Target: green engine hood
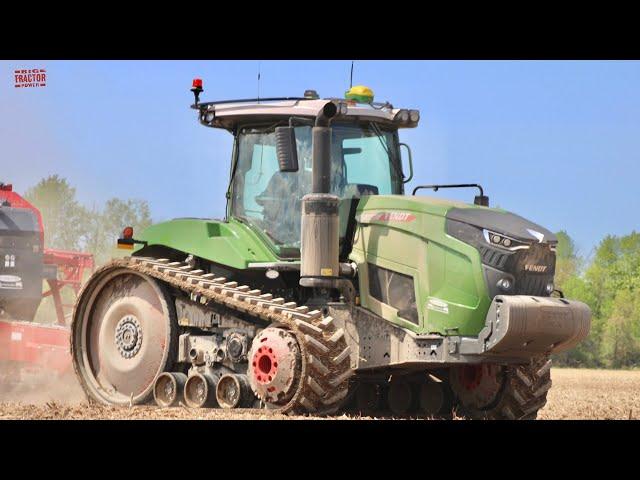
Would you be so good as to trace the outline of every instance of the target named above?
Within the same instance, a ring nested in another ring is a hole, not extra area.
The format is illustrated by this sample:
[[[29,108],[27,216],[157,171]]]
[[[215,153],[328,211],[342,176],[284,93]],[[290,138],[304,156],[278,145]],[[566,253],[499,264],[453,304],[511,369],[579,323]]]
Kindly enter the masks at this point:
[[[549,230],[520,216],[502,209],[479,206],[460,202],[425,196],[408,196],[392,195],[390,196],[372,196],[363,198],[358,205],[359,218],[369,221],[394,224],[398,228],[412,230],[419,235],[422,224],[413,214],[425,214],[464,223],[515,237],[526,242],[557,242],[556,236]],[[366,214],[370,211],[375,211],[374,215]]]

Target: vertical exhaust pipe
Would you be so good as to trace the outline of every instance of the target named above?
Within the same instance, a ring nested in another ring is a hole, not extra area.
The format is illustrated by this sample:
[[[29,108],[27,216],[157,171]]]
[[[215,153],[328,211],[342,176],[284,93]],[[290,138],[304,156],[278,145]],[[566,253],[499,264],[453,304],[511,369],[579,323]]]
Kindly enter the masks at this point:
[[[331,166],[331,129],[329,125],[330,121],[337,113],[337,107],[335,103],[330,102],[325,105],[316,118],[315,126],[312,129],[312,192],[318,194],[327,194],[330,192],[331,182],[330,174]]]
[[[339,222],[338,209],[339,201],[338,197],[329,193],[331,188],[331,134],[330,121],[338,114],[337,104],[330,102],[325,105],[316,118],[315,125],[312,130],[312,193],[304,196],[302,200],[301,239],[301,272],[300,285],[305,287],[324,288],[336,288],[339,280]]]

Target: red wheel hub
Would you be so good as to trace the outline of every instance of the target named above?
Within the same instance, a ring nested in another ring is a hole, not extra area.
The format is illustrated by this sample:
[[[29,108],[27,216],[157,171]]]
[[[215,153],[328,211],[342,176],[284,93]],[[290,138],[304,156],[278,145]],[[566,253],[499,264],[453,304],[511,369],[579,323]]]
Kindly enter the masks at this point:
[[[256,381],[261,384],[267,384],[272,381],[278,370],[278,362],[275,354],[273,353],[273,349],[267,345],[260,346],[252,358],[252,365],[254,369],[253,373]]]
[[[293,334],[281,328],[269,327],[262,331],[254,338],[248,358],[250,359],[248,373],[249,381],[252,389],[258,398],[268,403],[284,405],[294,394],[299,380],[301,368],[301,356],[299,346]]]

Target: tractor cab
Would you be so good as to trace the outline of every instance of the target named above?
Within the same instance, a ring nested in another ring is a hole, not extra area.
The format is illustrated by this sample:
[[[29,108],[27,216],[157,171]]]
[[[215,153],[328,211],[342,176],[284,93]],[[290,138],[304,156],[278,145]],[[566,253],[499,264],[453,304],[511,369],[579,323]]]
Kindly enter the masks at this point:
[[[319,113],[326,107],[335,107],[335,115],[326,123],[331,126],[328,147],[327,183],[323,192],[339,197],[340,229],[340,243],[345,247],[350,223],[353,219],[357,199],[365,195],[403,195],[404,185],[410,178],[403,173],[403,169],[398,129],[416,127],[419,120],[419,111],[394,108],[390,103],[374,104],[371,90],[364,87],[353,87],[343,99],[319,99],[315,91],[306,91],[304,97],[255,99],[202,103],[197,103],[192,107],[199,109],[201,125],[229,130],[235,138],[228,198],[227,216],[245,223],[265,236],[281,258],[295,258],[300,256],[302,197],[314,191],[313,140],[312,131]],[[282,149],[291,149],[287,154],[295,160],[293,165],[282,165]]]

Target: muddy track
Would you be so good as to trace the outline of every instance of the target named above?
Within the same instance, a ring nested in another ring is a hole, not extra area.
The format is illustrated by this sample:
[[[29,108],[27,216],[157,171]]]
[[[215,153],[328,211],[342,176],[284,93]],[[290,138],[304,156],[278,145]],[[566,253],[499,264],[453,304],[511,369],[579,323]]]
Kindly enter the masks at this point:
[[[289,402],[278,409],[278,413],[293,414],[311,412],[318,414],[330,414],[338,409],[348,393],[348,382],[353,372],[350,367],[350,350],[345,338],[343,330],[335,326],[332,317],[324,316],[321,311],[313,310],[260,291],[194,268],[184,262],[171,262],[167,259],[157,259],[145,257],[129,257],[111,261],[96,271],[83,288],[77,300],[72,328],[73,332],[80,321],[85,300],[102,277],[115,270],[130,270],[147,275],[187,294],[191,299],[204,305],[219,305],[249,317],[284,326],[294,334],[301,348],[302,356],[301,380],[297,390]],[[72,333],[71,348],[76,373],[81,376],[82,370],[77,359],[82,357],[77,352],[78,347],[74,342]]]

